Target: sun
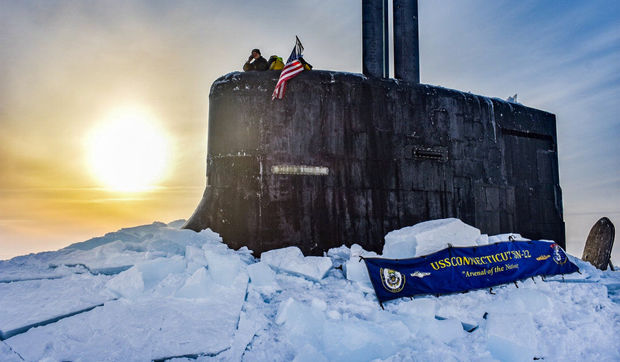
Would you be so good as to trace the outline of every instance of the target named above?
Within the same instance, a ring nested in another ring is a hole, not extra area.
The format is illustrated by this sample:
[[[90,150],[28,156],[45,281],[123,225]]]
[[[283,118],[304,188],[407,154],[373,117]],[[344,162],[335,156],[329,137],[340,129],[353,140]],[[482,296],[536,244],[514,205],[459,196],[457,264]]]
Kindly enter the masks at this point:
[[[143,109],[135,107],[120,109],[113,111],[98,124],[89,134],[86,141],[87,155],[87,162],[92,174],[102,186],[111,191],[126,192],[139,192],[152,190],[163,177],[167,166],[169,145],[165,132],[160,129],[154,117]]]

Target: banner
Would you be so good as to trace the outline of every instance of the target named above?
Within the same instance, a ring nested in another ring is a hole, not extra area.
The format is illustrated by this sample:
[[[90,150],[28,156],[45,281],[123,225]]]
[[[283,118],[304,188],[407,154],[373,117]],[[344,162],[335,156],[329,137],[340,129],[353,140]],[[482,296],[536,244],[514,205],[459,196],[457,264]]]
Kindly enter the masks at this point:
[[[402,259],[364,258],[373,287],[380,302],[403,297],[408,297],[423,294],[444,294],[490,287],[539,275],[569,274],[578,271],[578,267],[569,261],[565,253],[559,245],[550,242],[536,241],[513,241],[473,247],[449,247],[433,254],[411,259]]]

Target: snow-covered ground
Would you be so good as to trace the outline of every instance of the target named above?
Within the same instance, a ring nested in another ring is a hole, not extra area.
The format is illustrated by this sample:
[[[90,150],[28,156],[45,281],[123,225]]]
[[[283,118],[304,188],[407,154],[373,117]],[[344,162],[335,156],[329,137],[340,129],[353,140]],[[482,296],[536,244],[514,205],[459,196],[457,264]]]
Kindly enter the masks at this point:
[[[582,273],[533,280],[493,288],[494,295],[487,290],[441,296],[423,296],[387,302],[383,311],[377,302],[360,255],[374,255],[356,245],[331,249],[325,257],[304,257],[297,248],[273,250],[256,259],[248,249],[230,250],[218,235],[208,230],[198,233],[180,229],[181,220],[167,225],[160,223],[124,229],[56,251],[17,257],[0,264],[0,360],[140,361],[166,359],[274,361],[457,360],[620,360],[620,272],[600,271],[572,256]],[[508,235],[488,236],[456,219],[437,220],[398,230],[386,236],[385,256],[414,257],[453,245],[477,245],[508,240]]]

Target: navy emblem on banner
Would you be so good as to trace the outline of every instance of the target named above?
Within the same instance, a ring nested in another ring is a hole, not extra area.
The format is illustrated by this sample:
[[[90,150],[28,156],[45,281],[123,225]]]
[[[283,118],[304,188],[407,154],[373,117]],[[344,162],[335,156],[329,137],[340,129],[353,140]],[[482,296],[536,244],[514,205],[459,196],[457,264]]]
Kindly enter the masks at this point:
[[[401,292],[404,287],[405,283],[405,276],[399,272],[391,269],[385,268],[380,268],[379,272],[381,277],[382,283],[385,289],[393,293]]]
[[[565,264],[567,260],[567,256],[566,255],[559,245],[554,243],[550,246],[553,248],[553,259],[557,264],[561,265]]]

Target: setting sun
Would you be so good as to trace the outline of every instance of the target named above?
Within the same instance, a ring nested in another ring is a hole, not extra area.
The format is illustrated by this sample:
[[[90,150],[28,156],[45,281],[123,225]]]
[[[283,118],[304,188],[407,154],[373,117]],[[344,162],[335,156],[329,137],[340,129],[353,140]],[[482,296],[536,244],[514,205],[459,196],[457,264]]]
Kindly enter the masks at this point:
[[[88,156],[87,160],[89,168],[96,179],[102,186],[111,191],[126,192],[135,192],[146,191],[152,188],[165,174],[168,156],[168,141],[163,131],[159,129],[153,116],[141,109],[135,108],[124,108],[112,112],[106,117],[88,134],[86,146]]]

